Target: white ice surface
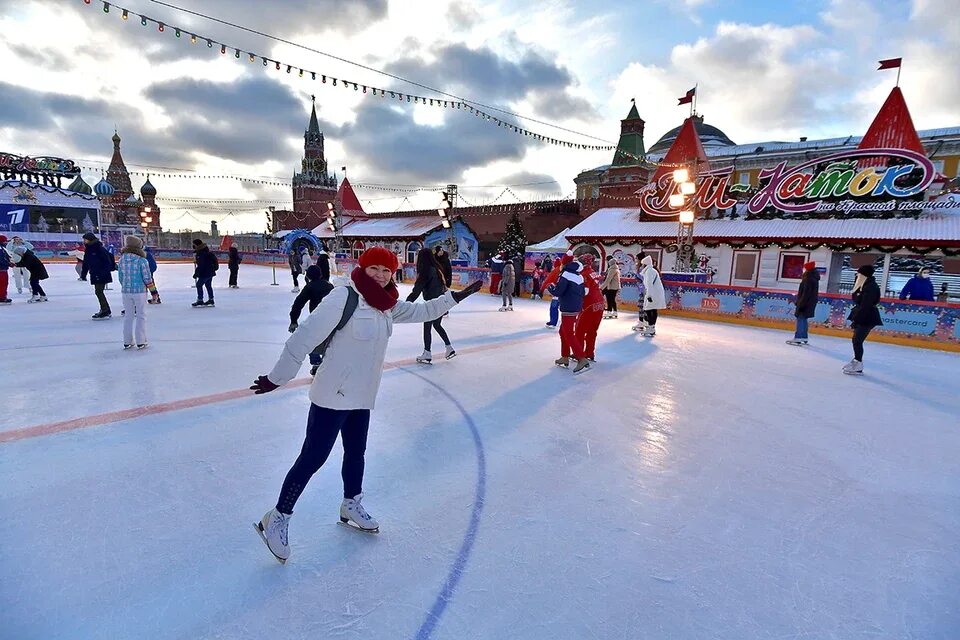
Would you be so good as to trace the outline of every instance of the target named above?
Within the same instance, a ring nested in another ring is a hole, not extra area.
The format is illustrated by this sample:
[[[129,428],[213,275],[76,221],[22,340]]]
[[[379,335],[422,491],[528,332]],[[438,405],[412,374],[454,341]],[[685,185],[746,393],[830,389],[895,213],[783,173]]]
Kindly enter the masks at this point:
[[[948,639],[960,637],[960,363],[958,355],[868,342],[864,378],[843,377],[839,368],[851,357],[848,340],[816,336],[807,350],[784,345],[784,332],[663,317],[653,341],[631,334],[632,313],[602,324],[596,369],[578,378],[553,366],[560,340],[543,327],[547,303],[518,300],[514,314],[498,313],[499,299],[479,294],[452,312],[445,325],[462,355],[449,362],[387,370],[371,427],[363,503],[382,523],[379,537],[356,533],[335,525],[341,492],[339,448],[305,491],[290,525],[292,559],[283,567],[272,559],[250,525],[274,504],[284,475],[300,448],[308,405],[305,386],[0,444],[0,639],[395,638],[493,639],[726,638]],[[76,281],[70,266],[52,266],[48,304],[26,305],[26,295],[0,310],[3,408],[0,432],[243,388],[272,365],[285,339],[291,293],[287,272],[270,288],[270,269],[242,266],[239,290],[217,289],[217,309],[191,310],[190,266],[161,265],[158,279],[165,304],[148,308],[149,350],[122,352],[119,291],[111,292],[115,318],[95,323],[92,287]],[[420,326],[397,326],[386,359],[410,360],[422,350]],[[474,545],[464,548],[473,515],[477,515]],[[480,451],[486,472],[478,492]]]

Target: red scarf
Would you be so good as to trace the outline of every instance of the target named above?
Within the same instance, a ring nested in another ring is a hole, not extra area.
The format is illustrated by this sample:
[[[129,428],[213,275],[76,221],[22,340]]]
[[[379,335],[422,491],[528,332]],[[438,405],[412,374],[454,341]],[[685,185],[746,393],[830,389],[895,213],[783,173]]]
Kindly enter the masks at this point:
[[[392,280],[386,287],[382,287],[359,267],[352,271],[351,278],[357,289],[367,303],[380,311],[385,312],[393,308],[396,304],[399,297],[399,292],[395,284]]]

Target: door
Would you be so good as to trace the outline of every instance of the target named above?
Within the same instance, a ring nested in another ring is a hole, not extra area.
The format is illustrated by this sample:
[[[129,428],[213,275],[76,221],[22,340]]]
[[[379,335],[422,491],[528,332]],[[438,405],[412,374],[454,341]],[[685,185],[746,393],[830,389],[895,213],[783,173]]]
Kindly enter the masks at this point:
[[[733,262],[731,272],[731,279],[730,283],[732,286],[749,287],[756,287],[758,275],[760,251],[739,250],[735,250],[733,256]]]

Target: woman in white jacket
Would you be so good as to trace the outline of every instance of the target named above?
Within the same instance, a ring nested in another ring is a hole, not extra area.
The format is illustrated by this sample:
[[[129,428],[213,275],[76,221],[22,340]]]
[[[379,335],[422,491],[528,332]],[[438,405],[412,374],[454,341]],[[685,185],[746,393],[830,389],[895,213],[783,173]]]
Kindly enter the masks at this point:
[[[642,268],[641,275],[644,290],[641,308],[641,320],[633,329],[641,332],[645,335],[651,337],[656,335],[656,325],[659,310],[666,308],[665,290],[659,273],[653,266],[652,256],[645,256],[641,261]]]
[[[297,500],[312,476],[325,462],[341,433],[344,451],[342,469],[344,496],[340,509],[340,521],[365,531],[377,532],[380,525],[361,506],[364,459],[369,421],[380,383],[387,344],[395,323],[425,323],[440,317],[463,299],[479,290],[483,282],[476,281],[460,292],[448,292],[441,297],[420,303],[401,302],[392,277],[398,267],[396,256],[385,248],[375,246],[361,256],[347,286],[338,287],[328,294],[288,340],[278,362],[268,375],[259,377],[251,388],[257,394],[269,392],[294,379],[307,355],[332,334],[343,319],[352,291],[358,294],[356,308],[342,328],[336,331],[317,371],[309,392],[311,403],[305,440],[299,456],[285,478],[276,506],[254,525],[272,553],[282,564],[290,555],[287,535],[288,523]]]

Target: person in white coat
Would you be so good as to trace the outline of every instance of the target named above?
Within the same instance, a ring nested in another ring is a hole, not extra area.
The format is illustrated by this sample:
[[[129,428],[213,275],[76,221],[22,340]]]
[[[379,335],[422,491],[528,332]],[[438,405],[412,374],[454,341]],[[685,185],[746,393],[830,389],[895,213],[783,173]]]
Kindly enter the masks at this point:
[[[20,256],[16,251],[18,247],[25,247],[26,250],[33,251],[33,245],[29,242],[25,241],[19,236],[13,236],[9,245],[9,252],[12,257],[11,261],[12,263],[11,270],[13,274],[16,288],[17,288],[18,294],[22,294],[24,288],[30,289],[29,281],[30,277],[28,270],[19,266]]]
[[[270,392],[293,379],[307,356],[319,344],[332,337],[308,393],[311,403],[304,443],[298,458],[286,475],[275,507],[266,513],[254,526],[269,549],[282,564],[289,558],[288,525],[295,504],[312,476],[325,463],[340,433],[344,451],[342,469],[344,492],[340,512],[341,522],[365,531],[377,532],[380,524],[361,506],[365,450],[370,417],[380,385],[387,344],[395,323],[422,323],[436,320],[462,300],[480,289],[482,282],[478,280],[459,292],[448,291],[440,297],[420,303],[401,301],[392,277],[398,267],[396,255],[384,248],[376,246],[364,252],[348,283],[331,291],[287,341],[279,360],[269,374],[259,376],[251,388],[257,394]],[[350,315],[350,299],[356,300],[356,307]],[[345,325],[336,330],[346,316]]]
[[[641,331],[643,335],[651,337],[656,335],[656,325],[659,310],[666,308],[666,299],[665,292],[660,274],[653,266],[652,256],[645,256],[641,261],[641,275],[644,291],[641,303],[640,321],[632,328],[636,331]]]

